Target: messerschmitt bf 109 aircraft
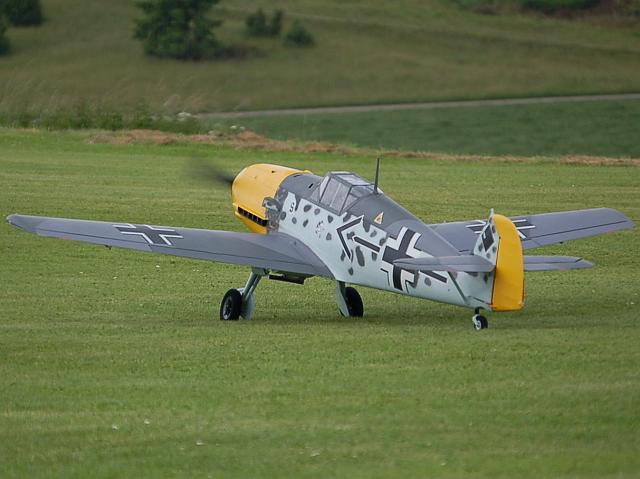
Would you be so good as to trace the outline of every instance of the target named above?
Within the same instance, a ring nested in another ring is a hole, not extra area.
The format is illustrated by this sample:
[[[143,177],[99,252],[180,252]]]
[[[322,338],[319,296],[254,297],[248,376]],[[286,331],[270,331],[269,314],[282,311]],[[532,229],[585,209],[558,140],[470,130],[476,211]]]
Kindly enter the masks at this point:
[[[374,184],[350,172],[331,172],[322,177],[306,171],[268,164],[256,164],[247,167],[233,178],[229,177],[234,214],[250,229],[250,233],[28,216],[13,214],[6,219],[16,227],[41,235],[178,256],[250,266],[251,273],[244,288],[228,290],[221,302],[219,317],[223,320],[250,319],[255,309],[255,290],[262,278],[301,284],[309,277],[320,276],[335,281],[338,309],[345,316],[363,316],[363,302],[358,292],[346,284],[354,284],[466,307],[474,310],[473,325],[477,331],[489,325],[480,311],[514,311],[522,308],[524,301],[524,272],[586,268],[593,264],[579,258],[563,256],[526,256],[524,250],[632,227],[634,223],[617,210],[603,208],[521,216],[509,218],[491,211],[488,219],[436,224],[426,224],[387,196],[378,187],[379,162]]]

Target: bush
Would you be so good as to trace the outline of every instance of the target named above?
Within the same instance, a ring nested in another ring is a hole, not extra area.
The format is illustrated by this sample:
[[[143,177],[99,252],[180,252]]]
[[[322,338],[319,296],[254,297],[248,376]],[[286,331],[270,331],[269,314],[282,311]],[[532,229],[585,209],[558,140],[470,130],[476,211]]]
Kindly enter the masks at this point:
[[[151,129],[170,132],[188,134],[206,133],[211,129],[196,117],[191,115],[165,116],[158,114],[151,114],[148,108],[144,105],[139,105],[136,110],[125,114],[98,106],[90,106],[85,101],[80,101],[75,106],[59,108],[53,110],[37,112],[33,111],[5,112],[0,112],[0,126],[19,128],[40,128],[50,130],[100,129],[113,131],[125,129]]]
[[[276,10],[273,15],[269,27],[269,32],[271,36],[279,36],[282,30],[282,25],[284,16],[284,12],[281,10]]]
[[[248,35],[253,36],[265,36],[267,31],[267,23],[266,16],[262,9],[259,9],[258,11],[247,16],[245,22],[247,30]]]
[[[186,60],[197,60],[215,57],[220,46],[213,33],[213,29],[222,22],[207,19],[207,13],[220,0],[144,0],[138,2],[137,6],[142,10],[145,16],[137,20],[134,37],[143,41],[145,51],[148,55]]]
[[[11,24],[18,26],[30,26],[42,24],[43,18],[40,4],[40,0],[0,0],[0,8],[7,16]]]
[[[0,13],[0,56],[8,53],[10,48],[10,44],[8,39],[5,34],[6,34],[7,24],[5,18]]]
[[[98,110],[95,114],[95,118],[92,126],[99,129],[110,130],[114,131],[123,129],[125,125],[123,117],[121,113],[115,111],[109,110]]]
[[[297,20],[293,25],[289,32],[285,35],[285,44],[293,46],[303,47],[312,46],[315,42],[313,37],[309,31],[300,23]]]
[[[621,14],[625,15],[640,16],[640,0],[616,0],[615,5],[616,10],[620,12]]]
[[[273,15],[270,21],[268,21],[266,16],[262,9],[258,9],[255,13],[248,15],[245,21],[248,35],[256,37],[276,37],[280,35],[282,28],[282,24],[284,13],[282,10],[276,10]]]
[[[471,10],[478,13],[498,13],[515,9],[518,10],[532,10],[546,14],[569,13],[575,13],[593,8],[608,3],[608,0],[454,0],[455,4],[462,8]],[[617,2],[634,2],[640,0],[617,0]]]
[[[562,11],[576,11],[585,10],[597,6],[600,2],[600,0],[521,0],[522,6],[529,9],[540,11],[544,13],[554,13]]]

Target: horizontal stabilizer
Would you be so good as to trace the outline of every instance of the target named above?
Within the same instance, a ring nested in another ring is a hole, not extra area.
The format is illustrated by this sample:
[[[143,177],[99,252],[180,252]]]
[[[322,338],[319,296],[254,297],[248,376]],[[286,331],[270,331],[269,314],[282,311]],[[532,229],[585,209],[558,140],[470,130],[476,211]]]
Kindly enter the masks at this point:
[[[426,257],[422,258],[405,258],[394,261],[394,266],[410,271],[438,271],[461,272],[492,272],[495,266],[489,261],[479,256],[473,255],[463,255],[459,256]]]
[[[566,256],[524,256],[524,267],[525,271],[542,271],[559,270],[582,269],[593,267],[592,263],[581,258]]]

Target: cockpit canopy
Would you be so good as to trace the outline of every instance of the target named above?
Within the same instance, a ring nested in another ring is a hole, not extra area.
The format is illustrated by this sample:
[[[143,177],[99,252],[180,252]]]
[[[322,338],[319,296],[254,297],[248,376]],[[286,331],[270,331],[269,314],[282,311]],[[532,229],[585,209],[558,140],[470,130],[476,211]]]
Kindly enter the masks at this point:
[[[350,172],[329,172],[324,178],[319,186],[313,191],[310,199],[338,213],[348,208],[360,198],[373,194],[374,190],[373,184]]]

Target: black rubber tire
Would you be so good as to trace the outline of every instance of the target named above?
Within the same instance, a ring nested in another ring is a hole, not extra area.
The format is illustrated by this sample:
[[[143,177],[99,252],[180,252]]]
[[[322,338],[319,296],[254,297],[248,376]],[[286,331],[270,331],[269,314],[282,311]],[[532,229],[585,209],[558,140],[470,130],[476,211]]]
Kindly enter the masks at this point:
[[[221,302],[220,309],[220,320],[238,320],[241,314],[242,302],[242,294],[236,289],[231,289],[226,292]]]
[[[357,290],[352,287],[345,287],[345,293],[347,305],[349,312],[349,316],[354,317],[362,317],[364,313],[364,308],[362,299]]]
[[[488,322],[487,318],[479,314],[475,314],[477,315],[474,315],[474,328],[476,331],[480,331],[488,328]],[[479,323],[479,327],[478,329],[478,325]]]

